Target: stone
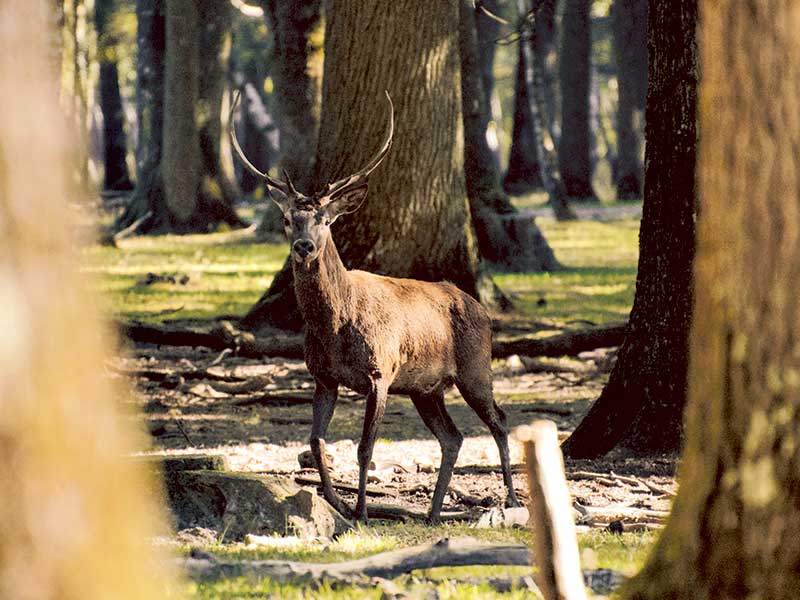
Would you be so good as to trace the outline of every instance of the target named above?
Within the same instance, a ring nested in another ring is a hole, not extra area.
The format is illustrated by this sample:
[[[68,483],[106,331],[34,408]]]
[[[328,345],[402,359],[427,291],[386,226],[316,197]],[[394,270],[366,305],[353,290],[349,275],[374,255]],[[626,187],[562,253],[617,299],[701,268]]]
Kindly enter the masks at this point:
[[[311,489],[300,487],[290,479],[274,476],[202,470],[184,471],[167,472],[165,480],[168,499],[178,528],[202,527],[220,531],[223,541],[242,541],[247,534],[264,535],[293,535],[303,538],[330,538],[349,529],[350,523]]]

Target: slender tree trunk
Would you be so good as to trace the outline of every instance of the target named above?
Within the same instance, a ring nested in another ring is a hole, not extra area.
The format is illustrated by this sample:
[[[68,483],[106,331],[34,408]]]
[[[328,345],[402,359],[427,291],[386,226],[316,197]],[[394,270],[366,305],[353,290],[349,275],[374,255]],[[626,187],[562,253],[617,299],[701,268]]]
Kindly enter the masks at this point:
[[[98,37],[98,52],[100,67],[99,81],[100,105],[103,117],[104,175],[104,188],[114,190],[132,190],[126,159],[127,155],[127,136],[125,132],[125,122],[119,86],[117,63],[117,40],[107,26],[114,12],[114,0],[95,0],[95,26]]]
[[[495,82],[494,69],[496,42],[501,35],[501,23],[492,16],[488,15],[486,10],[495,15],[501,12],[502,4],[500,0],[483,0],[476,3],[475,22],[477,38],[477,58],[483,92],[483,105],[487,115],[487,129],[484,133],[490,149],[495,171],[500,172],[499,146],[497,136],[502,114],[494,114],[493,105],[494,88]]]
[[[561,133],[558,150],[560,172],[568,195],[579,200],[593,199],[596,197],[592,186],[591,138],[590,127],[591,29],[590,12],[591,0],[565,0],[562,22],[562,40],[559,67],[561,94]]]
[[[753,3],[700,1],[702,66],[698,184],[701,214],[695,270],[695,316],[692,326],[686,449],[679,478],[681,487],[666,527],[642,572],[625,587],[623,597],[644,600],[755,598],[786,600],[797,598],[800,582],[800,360],[797,350],[800,322],[797,300],[800,290],[800,172],[797,153],[800,146],[800,38],[800,6],[783,0]],[[687,18],[695,14],[689,2],[682,2],[681,11]]]
[[[618,199],[623,200],[641,198],[642,176],[643,171],[640,157],[642,144],[643,116],[647,91],[647,0],[615,0],[612,10],[612,17],[614,41],[614,52],[617,65],[618,79],[617,142],[618,153],[615,172],[615,179]]]
[[[695,121],[697,76],[695,34],[696,0],[681,0],[678,6],[651,0],[649,16],[649,86],[647,100],[647,152],[644,201],[640,235],[640,251],[635,298],[625,339],[607,385],[586,416],[563,446],[566,455],[575,458],[600,456],[616,446],[640,454],[678,451],[681,445],[683,408],[685,403],[689,321],[691,313],[691,270],[694,251],[696,125]]]
[[[496,268],[512,271],[552,271],[561,267],[532,217],[519,214],[499,186],[499,176],[492,152],[488,145],[485,134],[488,120],[488,108],[480,71],[476,26],[476,13],[472,0],[460,0],[460,40],[462,109],[464,130],[464,168],[471,213],[480,255]]]
[[[470,222],[464,181],[461,137],[460,63],[458,42],[459,6],[456,0],[427,4],[409,0],[387,3],[376,0],[345,1],[332,0],[326,5],[325,72],[323,87],[323,106],[316,166],[316,186],[360,169],[375,152],[385,131],[387,117],[384,90],[388,90],[394,100],[396,124],[392,149],[381,167],[371,177],[369,197],[358,212],[336,221],[334,236],[346,266],[390,275],[428,280],[450,280],[477,297],[481,281],[480,267]],[[285,324],[298,313],[289,300],[291,276],[283,271],[245,320],[245,325]]]
[[[534,137],[529,105],[528,88],[526,81],[526,72],[527,68],[523,46],[524,42],[521,38],[518,47],[518,55],[515,73],[514,105],[511,148],[510,146],[507,170],[503,178],[503,188],[508,194],[520,195],[542,187],[540,167],[537,157],[536,144]]]

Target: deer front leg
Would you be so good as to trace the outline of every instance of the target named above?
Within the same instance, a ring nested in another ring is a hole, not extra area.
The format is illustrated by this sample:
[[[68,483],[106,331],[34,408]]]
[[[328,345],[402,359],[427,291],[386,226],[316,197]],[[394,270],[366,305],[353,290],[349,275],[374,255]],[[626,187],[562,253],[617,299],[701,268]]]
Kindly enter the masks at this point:
[[[388,383],[382,379],[378,379],[373,382],[372,392],[368,395],[362,437],[358,447],[359,483],[358,498],[354,515],[358,519],[365,522],[368,518],[366,504],[366,495],[367,477],[378,429],[383,419],[388,391]]]
[[[350,517],[351,511],[347,506],[336,494],[333,489],[327,465],[324,458],[325,452],[325,443],[324,438],[331,419],[333,415],[338,396],[338,385],[334,384],[326,385],[317,379],[313,403],[313,416],[310,440],[311,451],[319,473],[324,497],[334,508],[346,517]]]

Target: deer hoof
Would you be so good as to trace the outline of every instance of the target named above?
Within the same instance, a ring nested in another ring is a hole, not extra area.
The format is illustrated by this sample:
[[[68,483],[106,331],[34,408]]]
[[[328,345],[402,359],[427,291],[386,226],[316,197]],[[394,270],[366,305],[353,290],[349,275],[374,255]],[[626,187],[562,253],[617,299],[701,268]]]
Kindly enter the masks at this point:
[[[510,494],[506,499],[505,504],[504,504],[506,508],[521,507],[522,503],[518,500],[514,494]]]

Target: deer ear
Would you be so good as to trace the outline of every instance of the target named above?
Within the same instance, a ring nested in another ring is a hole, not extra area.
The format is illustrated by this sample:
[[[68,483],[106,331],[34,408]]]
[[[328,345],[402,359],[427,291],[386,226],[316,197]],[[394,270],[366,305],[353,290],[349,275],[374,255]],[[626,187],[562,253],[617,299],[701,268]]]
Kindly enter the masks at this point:
[[[285,214],[289,207],[289,200],[288,196],[279,190],[271,187],[270,186],[266,186],[267,191],[270,198],[280,209]]]
[[[341,193],[328,203],[328,210],[332,222],[341,215],[355,212],[363,203],[367,195],[368,189],[367,183]]]

